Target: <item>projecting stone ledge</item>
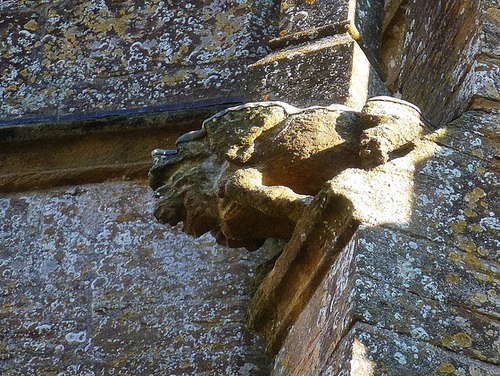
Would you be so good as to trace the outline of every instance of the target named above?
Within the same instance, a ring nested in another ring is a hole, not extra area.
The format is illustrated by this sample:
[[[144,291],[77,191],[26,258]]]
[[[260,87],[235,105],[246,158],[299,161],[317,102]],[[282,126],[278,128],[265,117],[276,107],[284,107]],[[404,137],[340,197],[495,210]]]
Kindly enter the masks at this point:
[[[277,357],[274,375],[322,374],[356,375],[363,370],[368,374],[379,375],[399,374],[412,375],[442,374],[495,375],[500,373],[499,341],[500,321],[498,242],[498,200],[499,174],[495,163],[498,159],[498,115],[474,112],[466,114],[444,128],[413,142],[413,150],[369,171],[348,169],[327,183],[333,193],[348,197],[353,209],[353,217],[365,223],[356,232],[357,242],[352,241],[337,257],[326,277],[292,327]],[[396,189],[391,195],[391,187],[399,187],[406,182],[401,190],[410,193],[406,198]],[[373,208],[389,208],[385,214]],[[377,197],[369,193],[378,191]]]
[[[281,7],[279,33],[280,37],[272,40],[269,43],[272,48],[279,48],[312,40],[327,36],[344,32],[348,30],[363,46],[365,50],[373,59],[377,60],[379,55],[379,48],[384,10],[384,0],[323,0],[321,1],[281,1]]]
[[[332,264],[350,259],[339,256],[345,249],[353,249],[351,239],[360,222],[374,225],[405,222],[411,213],[411,182],[414,165],[433,155],[435,144],[425,138],[431,131],[421,119],[418,109],[408,103],[385,97],[369,100],[361,112],[342,105],[299,109],[281,102],[251,103],[224,111],[206,120],[200,130],[181,136],[178,141],[178,150],[156,150],[154,154],[157,162],[150,173],[151,185],[159,197],[155,214],[160,221],[172,224],[183,221],[185,231],[197,236],[210,230],[221,243],[244,246],[255,250],[266,237],[278,237],[289,241],[274,268],[256,291],[248,314],[250,326],[266,337],[269,353],[276,353],[293,325],[327,274]],[[377,166],[367,170],[361,166]]]
[[[206,120],[200,130],[183,135],[177,140],[178,150],[158,150],[154,152],[156,163],[150,173],[150,184],[160,198],[155,213],[160,222],[174,224],[183,221],[185,231],[196,236],[211,231],[221,243],[258,248],[264,239],[271,237],[290,239],[305,209],[327,181],[351,168],[362,171],[361,166],[373,166],[387,161],[395,155],[408,152],[403,148],[429,132],[416,109],[411,104],[386,97],[377,97],[369,101],[361,113],[344,105],[318,106],[300,109],[281,102],[266,102],[250,103],[223,111]]]
[[[248,67],[247,80],[249,89],[244,97],[248,101],[273,100],[281,100],[297,106],[326,105],[333,103],[345,104],[358,110],[362,108],[368,98],[378,95],[386,95],[387,91],[381,80],[357,43],[348,32],[319,40],[315,42],[274,52]]]
[[[362,280],[357,271],[357,264],[353,261],[359,249],[351,239],[360,224],[375,226],[406,223],[411,219],[412,201],[412,181],[415,164],[432,156],[437,146],[431,141],[413,140],[413,149],[409,152],[373,169],[367,170],[356,168],[347,169],[326,183],[311,203],[304,211],[296,226],[292,237],[284,249],[274,268],[266,278],[253,298],[249,308],[249,326],[265,336],[268,341],[268,351],[273,354],[280,349],[292,325],[309,328],[317,326],[297,323],[298,317],[316,293],[325,276],[330,272],[331,285],[324,291],[332,299],[331,305],[337,311],[329,315],[330,327],[337,327],[338,331],[328,341],[333,348],[344,332],[356,319],[355,307],[365,308],[356,294],[358,288],[357,284]],[[310,340],[298,339],[288,335],[295,347],[300,347],[297,343],[308,344]],[[305,320],[316,312],[321,311],[321,307],[315,306],[309,313],[305,314]],[[315,328],[310,332],[311,340],[315,337]],[[372,291],[367,291],[366,295],[372,298]],[[391,311],[379,313],[386,315]],[[302,353],[307,353],[307,349],[303,349]]]

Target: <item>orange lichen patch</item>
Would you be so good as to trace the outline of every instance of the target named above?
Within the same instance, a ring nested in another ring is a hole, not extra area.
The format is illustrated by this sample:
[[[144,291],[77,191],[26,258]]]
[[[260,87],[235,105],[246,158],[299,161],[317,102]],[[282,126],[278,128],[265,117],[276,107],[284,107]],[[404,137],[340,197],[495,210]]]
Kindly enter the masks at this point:
[[[466,195],[466,199],[468,202],[468,207],[473,208],[475,207],[478,201],[482,198],[486,196],[486,194],[484,190],[480,188],[476,187],[470,192]]]
[[[488,297],[485,293],[481,292],[476,292],[472,298],[472,299],[474,302],[485,303],[488,301]]]
[[[442,373],[452,374],[453,373],[457,370],[456,369],[451,363],[444,363],[439,366],[438,371]]]
[[[470,225],[469,224],[468,228],[473,231],[479,233],[481,233],[485,231],[485,228],[479,224],[475,223],[474,223]]]
[[[467,239],[463,239],[465,240],[461,241],[459,247],[463,250],[470,253],[475,252],[477,248],[476,244],[472,241]]]
[[[459,346],[464,347],[471,347],[472,343],[472,340],[470,336],[465,333],[459,333],[454,336],[454,340]]]
[[[35,20],[31,20],[25,24],[24,27],[27,30],[31,31],[35,31],[37,30],[39,25],[38,24]]]
[[[449,347],[453,345],[462,347],[463,348],[467,348],[471,347],[472,343],[472,340],[470,336],[465,333],[461,332],[453,336],[448,335],[445,335],[441,342],[445,347]]]
[[[464,211],[465,216],[469,218],[477,217],[477,213],[472,210],[473,209],[468,208],[467,207]]]
[[[463,232],[467,225],[466,221],[465,221],[461,219],[456,222],[452,222],[450,225],[451,230],[457,234],[459,234]]]
[[[495,19],[496,22],[500,22],[500,9],[491,7],[486,10],[486,11],[488,15],[494,19]]]
[[[8,92],[17,90],[17,85],[13,84],[9,85],[5,90],[5,92]]]
[[[285,358],[282,360],[281,364],[284,368],[285,370],[287,367],[288,363],[290,359],[290,355],[288,353]]]
[[[51,88],[45,91],[45,95],[48,96],[52,95],[57,89],[55,88]]]
[[[179,82],[183,81],[186,77],[187,76],[187,72],[185,71],[180,71],[171,76],[165,76],[161,81],[167,84],[168,85],[172,85]]]

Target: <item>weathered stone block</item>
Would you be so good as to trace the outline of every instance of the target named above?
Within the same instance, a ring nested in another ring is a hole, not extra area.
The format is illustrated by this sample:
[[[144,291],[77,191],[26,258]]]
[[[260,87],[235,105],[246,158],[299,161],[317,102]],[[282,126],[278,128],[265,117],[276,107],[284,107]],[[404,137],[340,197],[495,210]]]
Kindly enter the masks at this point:
[[[414,208],[411,222],[405,227],[410,231],[432,240],[444,242],[457,247],[474,257],[496,261],[500,261],[500,201],[500,176],[498,168],[500,149],[498,142],[498,115],[488,114],[470,113],[456,120],[447,127],[437,141],[443,145],[433,158],[422,162],[415,173],[414,194]]]
[[[358,253],[356,261],[360,271],[378,280],[384,280],[393,287],[405,289],[420,296],[457,306],[462,305],[485,315],[496,316],[500,315],[500,301],[497,295],[500,287],[500,282],[497,277],[500,267],[498,263],[476,258],[472,255],[457,248],[451,246],[386,228],[363,228],[358,231]]]
[[[173,224],[183,221],[183,228],[187,233],[198,236],[210,230],[221,244],[242,245],[254,249],[266,238],[290,239],[302,212],[326,181],[346,168],[359,165],[359,136],[361,129],[358,112],[349,107],[338,105],[323,107],[297,108],[282,102],[258,102],[230,108],[215,115],[205,121],[201,129],[181,136],[177,141],[178,150],[158,150],[154,152],[157,160],[150,172],[150,185],[157,193],[159,198],[155,214],[160,221]]]
[[[499,80],[500,38],[500,6],[496,0],[485,0],[481,3],[480,12],[478,16],[481,22],[481,31],[479,43],[479,50],[469,76],[472,76],[464,86],[472,96],[471,109],[480,109],[488,111],[498,111],[500,104],[500,97],[498,84]]]
[[[319,365],[326,363],[340,340],[353,323],[360,321],[407,335],[412,338],[474,358],[495,363],[499,362],[497,333],[500,329],[498,319],[500,312],[497,245],[496,213],[498,205],[498,175],[493,167],[487,173],[485,161],[495,161],[498,155],[496,115],[471,113],[449,126],[412,142],[413,148],[392,156],[388,163],[369,170],[348,169],[327,183],[324,188],[351,200],[354,219],[371,226],[358,229],[358,245],[351,249],[346,248],[339,254],[327,276],[295,322],[278,355],[275,367],[276,374],[322,373]],[[449,238],[445,227],[457,217],[456,210],[462,210],[468,222],[450,227],[460,231],[455,241]],[[452,191],[449,205],[440,193],[445,185],[469,187],[467,191],[458,188]],[[475,224],[472,212],[483,208],[487,219]],[[465,236],[476,230],[478,246]],[[476,176],[477,166],[484,166],[480,175],[486,175],[479,180]],[[434,362],[430,367],[440,368],[441,364]],[[461,208],[458,201],[463,201],[467,207]],[[466,152],[460,153],[454,147]],[[440,145],[429,140],[437,140]]]
[[[257,375],[269,375],[269,368],[262,341],[244,326],[244,316],[249,297],[249,288],[256,266],[267,258],[265,254],[248,254],[246,250],[218,247],[211,238],[192,239],[182,234],[179,228],[168,228],[155,222],[151,215],[153,197],[146,185],[127,182],[115,182],[34,192],[3,194],[0,198],[0,354],[0,374],[27,376],[62,374],[160,374],[172,372],[179,374],[235,374],[250,369]]]
[[[322,366],[326,364],[332,353],[352,323],[350,314],[352,307],[352,292],[355,281],[355,276],[353,259],[356,246],[354,240],[337,255],[335,262],[319,285],[291,328],[279,352],[276,356],[273,375],[286,375],[319,374]]]
[[[211,63],[207,65],[174,67],[168,67],[160,71],[149,71],[142,73],[133,73],[117,77],[97,78],[91,81],[79,82],[74,81],[63,87],[56,87],[52,95],[57,98],[64,109],[61,116],[74,114],[126,110],[150,106],[173,105],[181,103],[191,103],[202,99],[223,102],[240,102],[245,90],[245,66],[255,61],[255,59],[239,59]]]
[[[500,307],[498,299],[498,264],[492,263],[481,265],[467,263],[466,259],[457,259],[463,254],[457,249],[450,251],[448,247],[435,245],[430,242],[381,227],[358,229],[358,244],[346,248],[339,254],[330,271],[296,321],[277,356],[274,371],[278,375],[321,374],[322,365],[327,364],[334,351],[341,352],[339,342],[355,322],[367,322],[381,330],[388,329],[422,342],[421,346],[446,348],[470,357],[498,363],[498,343],[496,335],[500,327],[495,317],[499,317]]]
[[[381,30],[384,4],[383,0],[370,1],[366,0],[337,0],[315,1],[294,0],[281,2],[281,8],[279,34],[280,38],[271,41],[270,46],[275,47],[296,44],[304,41],[338,33],[336,27],[341,25],[345,30],[349,29],[351,33],[364,48],[369,57],[377,61],[379,56],[379,44],[381,36]]]
[[[359,110],[370,96],[386,94],[385,88],[363,52],[354,39],[349,34],[345,33],[297,47],[293,47],[275,52],[248,67],[247,79],[248,87],[246,94],[246,101],[279,100],[298,106],[327,105],[333,103],[344,104]]]
[[[40,13],[32,12],[7,13],[0,16],[0,118],[17,116],[27,114],[43,116],[55,112],[56,104],[47,101],[45,95],[47,88],[40,84],[42,77],[39,66],[38,58],[42,52],[40,30],[44,25],[44,21]]]
[[[2,2],[0,10],[0,49],[2,53],[0,63],[0,92],[2,96],[0,118],[9,119],[25,116],[62,115],[85,112],[112,111],[157,105],[189,102],[195,99],[228,96],[242,96],[245,90],[244,75],[245,66],[266,54],[266,41],[275,36],[277,28],[274,21],[277,16],[273,0],[204,1],[196,0],[187,3],[128,0],[123,2],[90,0],[82,1],[46,1]]]
[[[498,42],[500,33],[499,23],[500,17],[498,2],[473,0],[457,3],[450,6],[447,2],[393,1],[387,7],[384,36],[382,44],[382,59],[387,71],[387,85],[391,91],[420,106],[426,116],[435,122],[449,121],[468,108],[490,110],[498,109],[499,105],[498,71],[500,51]]]
[[[499,364],[497,334],[500,329],[500,325],[497,320],[477,313],[462,306],[455,306],[442,303],[435,300],[422,297],[407,291],[391,287],[385,280],[383,282],[364,276],[361,271],[359,276],[356,280],[356,292],[353,298],[353,316],[361,321],[409,335],[416,339],[422,340],[449,349],[467,356]]]
[[[494,0],[483,0],[481,10],[482,32],[480,47],[482,53],[489,56],[495,56],[498,58],[500,55],[500,8],[498,1]]]
[[[0,126],[0,192],[50,187],[56,185],[94,182],[125,177],[135,177],[144,178],[150,166],[150,151],[158,145],[159,138],[163,147],[173,147],[177,138],[183,133],[200,127],[204,119],[225,108],[224,106],[212,106],[156,113],[138,114],[134,116],[118,116],[77,120],[71,121]]]
[[[322,190],[304,213],[297,225],[293,236],[276,262],[274,267],[263,282],[252,299],[247,314],[250,327],[265,337],[267,341],[267,351],[272,354],[287,346],[283,343],[291,327],[302,327],[298,322],[307,322],[318,313],[318,300],[324,303],[324,294],[331,298],[330,292],[334,291],[336,296],[343,295],[346,285],[345,281],[351,275],[348,271],[351,266],[351,258],[345,254],[352,254],[354,243],[349,242],[359,223],[352,217],[352,208],[347,200],[338,197],[326,195]],[[292,347],[296,357],[308,354],[307,346],[317,333],[316,328],[306,330],[306,336],[292,337]],[[340,322],[348,323],[346,312],[343,311],[329,317],[333,329]],[[349,306],[339,298],[335,309],[340,311]],[[345,297],[351,292],[348,288]],[[340,336],[342,331],[333,334]],[[310,328],[307,324],[303,328]],[[312,308],[304,308],[312,305]]]
[[[476,85],[473,98],[473,102],[471,106],[472,109],[481,109],[488,110],[500,108],[500,55],[493,57],[487,55],[483,55],[477,59],[475,63],[475,72],[474,76],[476,81],[475,85]],[[484,102],[490,103],[494,102],[497,105],[483,105]]]
[[[407,375],[412,376],[457,374],[471,376],[482,375],[493,376],[500,372],[500,366],[474,360],[395,332],[381,329],[358,322],[348,333],[333,355],[317,374],[328,376],[350,376]]]

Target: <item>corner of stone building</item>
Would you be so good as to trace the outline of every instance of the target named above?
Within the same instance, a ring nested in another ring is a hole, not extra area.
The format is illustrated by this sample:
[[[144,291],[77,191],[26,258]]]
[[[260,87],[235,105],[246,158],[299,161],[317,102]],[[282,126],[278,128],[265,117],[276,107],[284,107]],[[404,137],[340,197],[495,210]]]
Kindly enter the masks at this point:
[[[499,125],[498,63],[499,5],[493,0],[455,2],[409,0],[280,1],[279,22],[270,22],[273,2],[217,2],[222,8],[204,7],[199,15],[194,12],[199,4],[178,10],[180,18],[171,18],[178,28],[168,37],[172,51],[150,49],[166,24],[158,23],[149,47],[129,38],[137,26],[141,31],[154,21],[153,14],[172,11],[158,5],[126,7],[135,1],[113,4],[85,18],[82,5],[68,10],[58,6],[21,2],[21,13],[8,8],[13,1],[0,5],[6,19],[0,20],[0,29],[28,38],[20,40],[28,56],[12,50],[19,64],[47,53],[45,80],[50,84],[34,95],[20,96],[30,84],[37,88],[35,64],[5,80],[3,108],[9,111],[8,123],[21,108],[21,98],[45,115],[70,114],[85,99],[100,111],[102,105],[114,111],[116,102],[128,108],[160,103],[172,110],[169,100],[190,102],[205,92],[223,100],[203,106],[140,116],[24,126],[21,123],[1,126],[2,316],[6,324],[0,346],[0,370],[8,374],[99,374],[102,372],[200,374],[217,372],[246,375],[500,375],[500,132]],[[41,52],[40,32],[46,31],[63,45],[77,46],[66,53],[88,53],[87,72],[75,67],[58,73],[56,57],[71,62],[71,56],[57,55],[58,43],[48,43]],[[101,64],[105,55],[77,37],[85,30],[100,33],[117,47],[109,64]],[[83,185],[124,176],[143,180],[150,165],[150,151],[159,146],[172,150],[155,149],[155,165],[150,174],[157,201],[142,183],[138,185],[118,182]],[[201,15],[211,31],[201,35],[174,22]],[[263,339],[250,332],[249,325],[267,340],[267,350],[274,357],[273,370],[265,356]],[[259,283],[252,286],[252,300],[249,302],[252,275],[264,264]],[[50,87],[72,75],[80,79],[57,88]],[[183,59],[199,58],[200,65],[179,66]],[[228,109],[228,100],[248,102]],[[76,188],[56,187],[61,183],[77,184]],[[268,47],[263,38],[276,34]],[[68,26],[63,21],[71,17],[76,22]],[[147,83],[139,94],[138,81]],[[75,90],[85,87],[78,99]],[[209,51],[219,51],[221,56],[212,56]]]
[[[498,4],[473,1],[452,5],[442,2],[389,1],[386,6],[381,55],[384,77],[391,93],[418,105],[424,122],[431,130],[409,149],[402,149],[391,155],[385,165],[365,171],[347,170],[328,183],[333,190],[348,198],[360,226],[350,242],[333,258],[330,269],[290,328],[276,355],[273,375],[420,375],[435,374],[494,375],[500,372],[498,354],[499,308],[497,304],[499,255],[499,208],[497,200],[500,174],[498,163],[500,158],[498,89],[495,85],[498,54]],[[468,36],[461,33],[467,23]]]

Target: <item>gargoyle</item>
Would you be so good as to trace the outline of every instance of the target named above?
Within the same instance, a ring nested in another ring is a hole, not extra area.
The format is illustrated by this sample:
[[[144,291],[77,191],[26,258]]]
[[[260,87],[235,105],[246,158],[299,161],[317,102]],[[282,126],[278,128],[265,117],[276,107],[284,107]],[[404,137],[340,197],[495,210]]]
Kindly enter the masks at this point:
[[[225,110],[206,120],[201,129],[181,136],[176,142],[178,150],[155,149],[152,154],[156,162],[150,172],[150,184],[159,198],[154,214],[160,222],[175,225],[182,220],[185,233],[199,236],[210,230],[220,244],[256,249],[268,237],[289,239],[303,210],[326,182],[347,168],[373,167],[388,160],[391,152],[401,148],[422,135],[425,127],[422,121],[413,121],[419,110],[409,103],[385,96],[369,100],[361,112],[342,105],[299,109],[281,102],[266,102],[250,103]],[[406,107],[406,112],[386,110],[395,104]],[[413,117],[410,122],[403,117]]]
[[[377,97],[369,100],[361,111],[338,105],[300,109],[278,102],[251,103],[223,111],[206,120],[201,129],[181,136],[177,142],[178,150],[154,150],[155,164],[150,173],[150,184],[159,197],[154,215],[162,222],[173,224],[183,221],[184,231],[197,236],[212,231],[219,243],[257,249],[265,238],[281,238],[288,241],[281,254],[254,294],[247,312],[248,326],[266,338],[268,352],[274,354],[280,347],[289,330],[342,249],[349,249],[353,235],[360,224],[375,225],[406,222],[411,215],[412,200],[411,189],[414,166],[432,155],[437,146],[432,140],[431,129],[421,115],[417,107],[407,102],[388,97]]]

